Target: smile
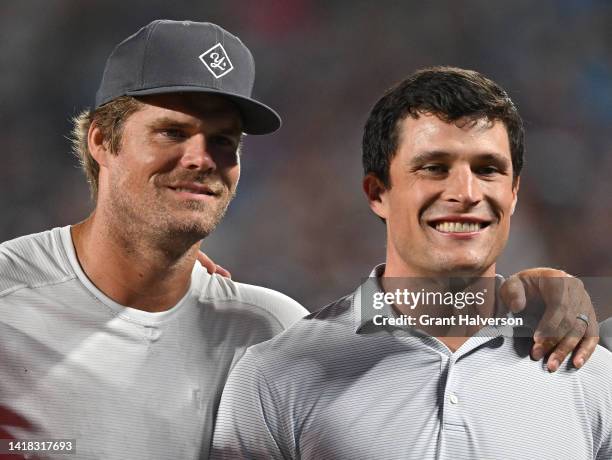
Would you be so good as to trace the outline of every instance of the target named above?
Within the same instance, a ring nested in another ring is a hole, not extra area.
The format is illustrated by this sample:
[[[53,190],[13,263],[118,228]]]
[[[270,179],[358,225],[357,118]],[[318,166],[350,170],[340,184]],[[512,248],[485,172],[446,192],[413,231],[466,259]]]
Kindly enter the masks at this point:
[[[196,194],[214,196],[214,193],[206,191],[200,191],[188,188],[180,187],[175,188],[171,187],[169,187],[173,190],[179,192],[184,192],[194,194]]]
[[[168,186],[169,189],[184,197],[194,199],[202,199],[206,197],[214,197],[220,194],[207,185],[199,183],[193,182],[181,182]]]
[[[484,224],[476,223],[445,222],[441,222],[436,224],[434,228],[438,231],[445,233],[467,233],[476,232],[484,228]]]
[[[450,233],[459,234],[474,234],[482,231],[491,224],[491,222],[473,218],[469,218],[438,219],[428,222],[428,225],[440,233],[452,234]]]

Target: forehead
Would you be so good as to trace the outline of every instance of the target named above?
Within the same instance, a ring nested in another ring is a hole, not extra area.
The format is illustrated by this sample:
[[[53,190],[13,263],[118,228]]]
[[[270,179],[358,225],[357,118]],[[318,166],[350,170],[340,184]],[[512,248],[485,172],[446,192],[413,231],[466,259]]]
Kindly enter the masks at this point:
[[[135,115],[140,115],[141,119],[153,120],[157,118],[172,119],[178,122],[193,122],[200,121],[227,129],[234,129],[241,132],[242,122],[239,110],[233,103],[226,98],[210,94],[200,93],[178,93],[176,94],[169,94],[151,95],[137,98],[144,106]]]
[[[508,133],[502,121],[490,121],[486,118],[474,119],[463,118],[449,123],[432,114],[422,114],[417,118],[407,117],[399,123],[399,135],[398,150],[401,154],[410,156],[429,151],[437,151],[451,154],[488,153],[495,153],[511,157]]]

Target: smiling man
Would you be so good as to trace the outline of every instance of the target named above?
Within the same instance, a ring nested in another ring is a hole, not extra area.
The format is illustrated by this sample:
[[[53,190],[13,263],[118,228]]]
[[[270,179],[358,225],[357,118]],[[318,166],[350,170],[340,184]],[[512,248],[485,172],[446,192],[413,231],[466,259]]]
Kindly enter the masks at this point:
[[[240,173],[240,146],[243,133],[267,134],[281,126],[277,113],[251,97],[254,78],[254,60],[242,41],[221,28],[209,23],[154,21],[118,45],[108,59],[93,110],[86,110],[74,121],[74,144],[91,189],[96,208],[85,221],[0,244],[0,456],[8,440],[69,440],[79,459],[190,459],[207,458],[217,405],[228,373],[249,346],[267,340],[297,321],[307,312],[293,300],[277,292],[208,274],[196,261],[200,242],[216,228],[236,191]],[[572,306],[593,314],[587,293],[578,285],[573,302],[558,302],[544,284],[529,288],[529,278],[544,269],[527,271],[503,285],[517,296],[520,309],[527,300],[544,296],[548,310],[573,320]],[[543,343],[533,356],[538,360],[557,343],[549,362],[577,349],[574,360],[586,362],[595,345],[582,322],[573,334],[560,333],[557,342]],[[44,452],[45,457],[65,458],[64,452]],[[548,268],[547,274],[557,276],[563,273]]]
[[[7,440],[15,440],[13,452],[24,453],[29,445],[42,458],[65,458],[71,451],[80,459],[207,459],[217,405],[230,368],[250,345],[269,339],[307,313],[297,302],[277,292],[209,274],[196,261],[201,241],[215,229],[235,193],[240,174],[240,145],[242,134],[267,134],[280,127],[280,117],[271,109],[251,97],[255,66],[250,52],[238,38],[212,23],[156,20],[119,44],[108,59],[93,110],[86,110],[75,120],[74,143],[91,187],[96,208],[84,222],[4,242],[0,247],[0,456],[9,451]]]
[[[424,113],[416,118],[408,117],[403,121],[398,150],[387,178],[384,182],[374,173],[370,173],[365,179],[365,187],[374,211],[387,222],[388,247],[386,277],[424,277],[451,274],[455,276],[494,276],[496,259],[504,246],[509,234],[510,218],[516,204],[519,185],[518,173],[513,173],[512,161],[508,151],[508,132],[503,122],[482,118],[453,120],[452,124],[432,113]]]
[[[231,374],[222,397],[213,443],[213,458],[300,459],[437,459],[612,458],[612,354],[600,346],[580,371],[567,360],[554,375],[529,356],[532,331],[519,328],[445,323],[399,327],[392,321],[377,323],[373,317],[410,318],[412,307],[403,303],[402,291],[387,305],[372,306],[373,293],[393,294],[397,282],[428,299],[444,294],[463,301],[471,294],[488,293],[471,313],[485,319],[509,318],[497,296],[496,262],[508,238],[511,217],[517,202],[523,157],[523,127],[517,109],[498,84],[473,71],[444,67],[420,70],[386,93],[375,105],[366,124],[363,141],[364,189],[372,210],[386,223],[386,263],[375,268],[370,278],[353,293],[302,320],[272,340],[250,348]],[[420,300],[416,311],[448,320],[464,307],[456,301],[447,306]],[[581,316],[575,319],[576,326],[589,320]]]

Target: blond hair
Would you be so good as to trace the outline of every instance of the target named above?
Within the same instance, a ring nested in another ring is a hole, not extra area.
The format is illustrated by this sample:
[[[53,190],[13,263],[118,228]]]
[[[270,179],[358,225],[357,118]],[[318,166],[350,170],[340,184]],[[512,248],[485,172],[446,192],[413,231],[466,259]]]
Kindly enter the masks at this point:
[[[93,122],[99,128],[102,134],[104,143],[111,153],[117,154],[121,145],[124,122],[131,115],[142,108],[143,104],[131,96],[121,96],[93,111],[86,109],[72,119],[73,127],[70,139],[73,152],[78,159],[87,179],[92,199],[95,203],[97,199],[98,187],[99,164],[92,156],[88,146],[88,132]]]

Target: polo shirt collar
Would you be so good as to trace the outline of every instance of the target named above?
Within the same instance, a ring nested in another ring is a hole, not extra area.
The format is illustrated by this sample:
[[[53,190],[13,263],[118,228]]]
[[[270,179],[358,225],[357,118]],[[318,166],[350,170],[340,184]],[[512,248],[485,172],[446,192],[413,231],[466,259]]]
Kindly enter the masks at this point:
[[[386,303],[379,309],[375,309],[371,306],[364,305],[363,299],[372,299],[374,294],[383,291],[380,281],[385,269],[385,263],[375,266],[366,280],[356,289],[351,297],[351,304],[354,329],[356,334],[374,334],[378,333],[391,334],[395,336],[409,336],[425,338],[432,338],[430,335],[419,329],[388,325],[382,326],[373,324],[374,317],[378,315],[389,318],[397,317],[391,306]],[[512,337],[515,329],[509,326],[485,326],[476,333],[463,345],[457,351],[468,345],[471,349],[497,337]],[[497,281],[495,285],[499,286],[504,279],[501,275],[496,275]],[[496,304],[500,305],[501,300],[497,297]]]

